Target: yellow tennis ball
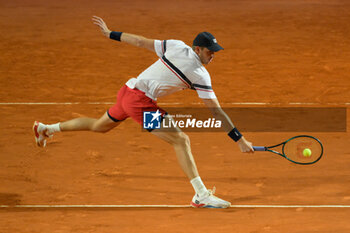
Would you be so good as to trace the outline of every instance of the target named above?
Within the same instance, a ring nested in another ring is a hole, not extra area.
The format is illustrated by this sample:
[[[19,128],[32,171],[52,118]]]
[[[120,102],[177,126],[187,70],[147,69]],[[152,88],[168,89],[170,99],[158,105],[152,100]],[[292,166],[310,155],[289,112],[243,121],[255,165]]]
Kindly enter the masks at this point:
[[[310,157],[312,153],[310,149],[308,148],[307,148],[303,150],[303,155],[306,157]]]

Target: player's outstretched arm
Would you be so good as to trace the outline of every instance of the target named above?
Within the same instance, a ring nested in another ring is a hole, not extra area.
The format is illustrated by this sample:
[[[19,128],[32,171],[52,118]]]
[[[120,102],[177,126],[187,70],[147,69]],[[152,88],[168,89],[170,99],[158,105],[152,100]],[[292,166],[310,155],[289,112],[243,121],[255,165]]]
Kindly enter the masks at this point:
[[[235,127],[228,115],[224,112],[219,103],[217,99],[202,99],[205,105],[209,108],[213,115],[215,119],[219,120],[222,122],[224,130],[226,131],[231,138],[237,142],[241,152],[244,152],[253,153],[254,151],[252,147],[252,143],[246,140],[239,132]]]
[[[95,25],[99,26],[100,29],[105,36],[112,39],[127,43],[134,46],[142,48],[145,48],[154,52],[154,41],[153,39],[149,39],[142,36],[129,33],[121,32],[116,32],[109,30],[106,23],[104,22],[102,18],[95,16],[93,16],[92,20]]]

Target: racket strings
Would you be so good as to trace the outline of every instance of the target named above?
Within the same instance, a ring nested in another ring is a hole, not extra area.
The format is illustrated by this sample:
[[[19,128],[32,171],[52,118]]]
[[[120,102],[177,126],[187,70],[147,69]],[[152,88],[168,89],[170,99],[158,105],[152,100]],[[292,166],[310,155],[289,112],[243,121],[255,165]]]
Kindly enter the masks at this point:
[[[313,138],[309,137],[297,137],[287,142],[284,146],[283,151],[286,157],[296,162],[303,163],[311,163],[317,160],[322,156],[323,150],[321,143]],[[306,150],[305,152],[303,151],[307,149],[311,150],[311,154],[308,154]]]

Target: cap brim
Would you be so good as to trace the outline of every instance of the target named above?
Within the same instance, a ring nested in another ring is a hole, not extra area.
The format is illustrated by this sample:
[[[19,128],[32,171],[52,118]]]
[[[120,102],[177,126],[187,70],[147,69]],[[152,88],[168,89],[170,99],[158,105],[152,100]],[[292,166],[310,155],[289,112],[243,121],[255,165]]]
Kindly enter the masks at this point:
[[[216,43],[217,44],[210,45],[212,46],[206,47],[211,51],[216,52],[220,50],[223,50],[224,48],[220,46],[220,45]]]

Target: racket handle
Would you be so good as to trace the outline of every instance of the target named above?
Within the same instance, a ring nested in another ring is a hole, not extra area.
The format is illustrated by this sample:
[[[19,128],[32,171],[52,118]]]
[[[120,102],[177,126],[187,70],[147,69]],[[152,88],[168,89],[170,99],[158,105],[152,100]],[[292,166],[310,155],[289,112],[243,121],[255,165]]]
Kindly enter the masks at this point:
[[[253,146],[254,151],[266,151],[266,147],[262,146]]]

